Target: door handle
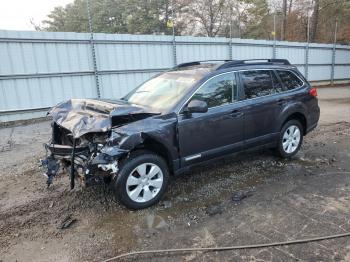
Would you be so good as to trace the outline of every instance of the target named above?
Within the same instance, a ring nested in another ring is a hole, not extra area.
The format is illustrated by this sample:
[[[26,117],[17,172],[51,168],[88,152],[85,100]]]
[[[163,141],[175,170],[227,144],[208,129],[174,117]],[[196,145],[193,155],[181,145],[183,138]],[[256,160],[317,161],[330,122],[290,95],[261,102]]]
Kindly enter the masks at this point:
[[[244,115],[244,113],[239,110],[233,110],[232,112],[231,110],[230,116],[234,118],[238,118]]]
[[[286,100],[284,99],[279,99],[277,102],[278,105],[282,105],[286,103]]]

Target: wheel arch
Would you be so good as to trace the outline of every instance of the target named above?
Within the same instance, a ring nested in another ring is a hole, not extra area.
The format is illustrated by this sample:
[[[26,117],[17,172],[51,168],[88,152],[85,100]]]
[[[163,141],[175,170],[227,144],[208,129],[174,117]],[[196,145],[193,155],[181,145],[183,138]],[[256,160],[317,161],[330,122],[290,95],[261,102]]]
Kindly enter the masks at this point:
[[[285,123],[286,123],[291,120],[297,120],[302,124],[303,130],[303,135],[305,135],[307,131],[307,120],[304,114],[300,112],[296,112],[289,114],[282,123],[280,127],[280,131],[281,130]]]
[[[143,142],[134,147],[130,152],[133,152],[141,150],[146,150],[156,154],[162,157],[166,162],[168,166],[170,173],[174,172],[174,167],[172,159],[173,159],[169,149],[164,145],[158,141],[154,139],[150,138],[146,138]]]

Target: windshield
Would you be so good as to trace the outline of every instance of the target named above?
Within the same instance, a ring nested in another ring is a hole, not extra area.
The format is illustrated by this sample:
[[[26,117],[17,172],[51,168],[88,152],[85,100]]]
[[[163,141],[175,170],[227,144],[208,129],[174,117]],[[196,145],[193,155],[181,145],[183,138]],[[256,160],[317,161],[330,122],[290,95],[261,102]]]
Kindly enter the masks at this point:
[[[147,81],[132,91],[126,96],[122,99],[128,102],[134,104],[146,106],[161,110],[167,110],[171,108],[185,95],[187,91],[195,82],[199,80],[202,76],[201,74],[192,74],[185,72],[174,71],[172,72],[168,72],[160,75]]]

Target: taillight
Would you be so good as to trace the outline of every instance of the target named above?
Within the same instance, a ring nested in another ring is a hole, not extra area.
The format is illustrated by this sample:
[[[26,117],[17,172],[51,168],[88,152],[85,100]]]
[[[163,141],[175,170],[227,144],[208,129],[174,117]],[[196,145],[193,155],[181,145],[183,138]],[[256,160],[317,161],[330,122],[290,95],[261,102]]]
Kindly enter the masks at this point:
[[[316,88],[312,88],[311,90],[310,88],[309,94],[314,97],[317,97],[317,89]]]

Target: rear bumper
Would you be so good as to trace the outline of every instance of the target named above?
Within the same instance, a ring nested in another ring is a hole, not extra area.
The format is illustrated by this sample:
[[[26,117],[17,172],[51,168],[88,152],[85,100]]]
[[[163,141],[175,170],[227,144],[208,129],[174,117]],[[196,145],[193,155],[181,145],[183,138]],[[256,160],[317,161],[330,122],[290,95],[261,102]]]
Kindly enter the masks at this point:
[[[312,125],[307,127],[306,134],[310,133],[312,131],[317,127],[318,123],[316,123]]]
[[[318,105],[316,105],[313,109],[309,111],[309,115],[307,119],[307,125],[305,134],[307,134],[313,130],[317,127],[320,116],[320,109]]]

